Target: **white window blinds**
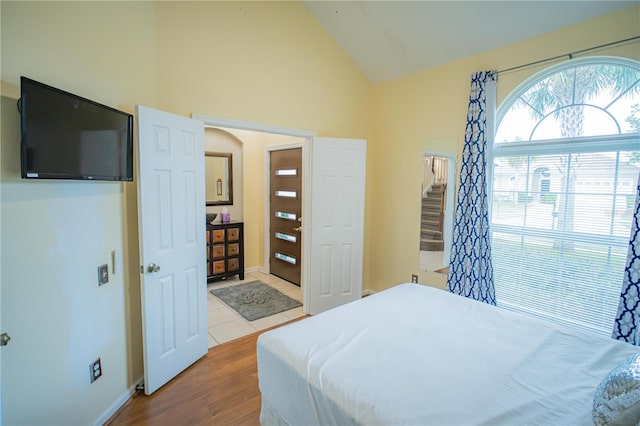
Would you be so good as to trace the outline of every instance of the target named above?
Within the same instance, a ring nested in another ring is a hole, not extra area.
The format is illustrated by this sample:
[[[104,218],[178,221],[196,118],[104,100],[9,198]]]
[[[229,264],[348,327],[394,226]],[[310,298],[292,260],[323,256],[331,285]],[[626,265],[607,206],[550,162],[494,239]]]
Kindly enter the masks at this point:
[[[610,334],[617,309],[628,245],[638,168],[630,163],[632,151],[609,151],[559,154],[496,157],[495,161],[492,212],[492,250],[497,301],[499,305],[583,328],[587,328],[606,334]]]

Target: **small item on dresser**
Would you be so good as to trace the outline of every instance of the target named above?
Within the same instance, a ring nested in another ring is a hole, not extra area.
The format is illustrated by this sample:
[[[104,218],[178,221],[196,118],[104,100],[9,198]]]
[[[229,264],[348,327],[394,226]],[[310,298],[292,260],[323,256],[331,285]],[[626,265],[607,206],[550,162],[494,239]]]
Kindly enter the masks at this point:
[[[230,223],[230,215],[225,207],[224,209],[223,207],[221,214],[221,222],[224,223]]]
[[[206,221],[207,223],[211,223],[216,219],[217,215],[217,213],[206,213]]]

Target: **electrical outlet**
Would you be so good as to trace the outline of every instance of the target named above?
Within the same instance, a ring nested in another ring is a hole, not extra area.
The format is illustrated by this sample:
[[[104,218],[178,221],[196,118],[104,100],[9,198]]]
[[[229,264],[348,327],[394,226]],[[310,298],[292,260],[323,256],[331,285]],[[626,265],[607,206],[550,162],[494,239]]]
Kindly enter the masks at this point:
[[[418,276],[413,274],[411,276],[411,282],[414,283],[418,283]]]
[[[109,281],[109,277],[108,264],[104,264],[97,267],[98,274],[98,285],[100,286],[108,283]]]
[[[100,377],[101,377],[102,373],[101,361],[99,357],[97,360],[90,364],[90,379],[91,383],[92,383]]]

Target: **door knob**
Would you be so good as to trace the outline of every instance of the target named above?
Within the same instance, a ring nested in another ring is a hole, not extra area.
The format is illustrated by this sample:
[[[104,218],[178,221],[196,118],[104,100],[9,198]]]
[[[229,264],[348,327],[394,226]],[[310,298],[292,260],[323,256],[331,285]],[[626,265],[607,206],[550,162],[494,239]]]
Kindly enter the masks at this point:
[[[150,263],[147,268],[147,271],[150,273],[156,272],[160,271],[160,266],[153,263]]]

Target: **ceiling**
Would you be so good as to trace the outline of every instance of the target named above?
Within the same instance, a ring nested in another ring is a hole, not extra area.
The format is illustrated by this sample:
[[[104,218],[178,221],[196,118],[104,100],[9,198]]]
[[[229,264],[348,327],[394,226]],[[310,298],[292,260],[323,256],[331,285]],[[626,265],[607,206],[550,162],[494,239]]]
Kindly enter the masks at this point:
[[[306,7],[345,50],[372,83],[379,83],[486,51],[504,46],[595,17],[640,4],[639,0],[633,1],[574,0],[570,1],[481,1],[334,1],[302,0]],[[534,60],[545,58],[530,58]]]

